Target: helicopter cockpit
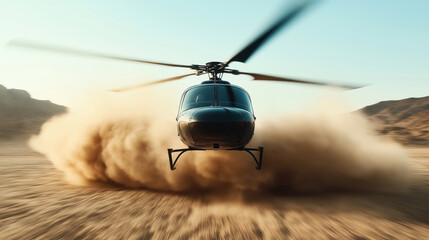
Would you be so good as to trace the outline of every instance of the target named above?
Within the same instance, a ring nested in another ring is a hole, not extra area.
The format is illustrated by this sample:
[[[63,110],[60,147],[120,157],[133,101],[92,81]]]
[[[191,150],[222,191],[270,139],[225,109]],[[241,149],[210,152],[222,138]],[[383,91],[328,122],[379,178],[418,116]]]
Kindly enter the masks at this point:
[[[234,107],[246,110],[247,111],[253,113],[250,97],[246,91],[236,86],[228,84],[209,84],[205,85],[198,85],[187,90],[183,94],[179,112],[182,112],[190,109],[202,107]]]

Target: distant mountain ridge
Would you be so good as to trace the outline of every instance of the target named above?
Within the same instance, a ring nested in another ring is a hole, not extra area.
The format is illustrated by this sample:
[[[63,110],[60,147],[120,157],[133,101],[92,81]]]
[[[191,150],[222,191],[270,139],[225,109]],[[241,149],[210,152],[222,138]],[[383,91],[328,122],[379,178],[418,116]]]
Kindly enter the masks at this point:
[[[388,101],[384,101],[366,107],[360,110],[365,113],[369,118],[375,122],[378,127],[378,131],[382,134],[387,135],[404,144],[411,145],[429,145],[429,96],[425,97],[417,98],[409,98],[401,100]]]
[[[400,100],[384,101],[365,107],[360,110],[375,124],[379,133],[394,139],[399,142],[406,145],[424,145],[429,146],[429,96],[418,98],[411,98]],[[39,100],[31,98],[30,94],[24,90],[14,89],[7,89],[0,84],[0,140],[24,139],[28,138],[31,134],[37,134],[42,124],[54,115],[65,113],[68,109],[63,106],[55,104],[47,100]]]
[[[31,98],[30,94],[24,90],[14,89],[8,89],[1,85],[0,86],[0,140],[5,140],[20,138],[26,138],[30,135],[38,132],[42,124],[48,119],[57,114],[60,114],[66,112],[66,108],[64,106],[58,105],[46,100],[39,100]]]

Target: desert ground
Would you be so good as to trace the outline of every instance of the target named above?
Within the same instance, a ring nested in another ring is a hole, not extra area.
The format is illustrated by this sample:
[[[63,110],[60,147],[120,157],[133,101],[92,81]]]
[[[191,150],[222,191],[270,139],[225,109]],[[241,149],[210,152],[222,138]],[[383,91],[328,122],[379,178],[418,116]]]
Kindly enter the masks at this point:
[[[43,156],[33,151],[22,142],[3,142],[0,146],[0,233],[1,239],[428,239],[429,233],[429,147],[406,147],[412,161],[414,180],[407,192],[391,194],[360,192],[350,192],[315,194],[290,194],[280,193],[184,194],[157,192],[144,189],[134,189],[110,185],[88,186],[76,186],[68,184],[63,178],[63,174],[59,171]]]

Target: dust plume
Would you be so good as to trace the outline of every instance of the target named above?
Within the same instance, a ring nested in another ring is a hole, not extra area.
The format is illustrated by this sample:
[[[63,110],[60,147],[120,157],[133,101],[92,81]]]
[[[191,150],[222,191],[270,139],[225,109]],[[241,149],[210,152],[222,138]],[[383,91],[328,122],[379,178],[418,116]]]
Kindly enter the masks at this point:
[[[141,187],[155,190],[183,192],[206,190],[242,190],[261,191],[282,190],[300,192],[317,192],[343,190],[395,191],[405,189],[409,176],[409,162],[405,151],[397,144],[383,140],[375,134],[370,124],[360,113],[338,113],[336,104],[327,104],[298,113],[265,121],[257,121],[255,136],[249,146],[265,146],[265,153],[262,171],[257,171],[250,156],[243,152],[210,151],[185,153],[179,161],[175,171],[169,171],[167,148],[175,148],[184,147],[177,136],[175,121],[175,99],[166,99],[158,92],[144,90],[137,93],[116,94],[108,93],[93,93],[71,108],[68,113],[55,117],[43,125],[41,133],[30,140],[31,147],[43,154],[60,170],[64,172],[67,180],[74,184],[90,184],[94,182],[111,182],[130,187]]]

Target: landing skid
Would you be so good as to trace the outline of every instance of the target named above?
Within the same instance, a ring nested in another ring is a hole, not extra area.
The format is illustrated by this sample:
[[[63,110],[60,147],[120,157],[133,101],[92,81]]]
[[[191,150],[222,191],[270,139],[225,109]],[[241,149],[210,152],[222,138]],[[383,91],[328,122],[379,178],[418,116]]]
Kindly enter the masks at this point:
[[[244,151],[250,154],[255,162],[256,164],[256,168],[257,170],[261,170],[262,166],[263,154],[263,147],[260,147],[256,148],[239,148],[223,150],[221,151]],[[207,151],[204,149],[191,148],[183,149],[173,149],[169,148],[171,149],[167,149],[168,151],[170,167],[171,171],[176,169],[176,164],[178,160],[182,154],[188,151]],[[178,156],[177,156],[173,162],[172,158],[172,153],[174,153],[175,152],[179,152]],[[259,152],[259,159],[256,158],[256,157],[252,151]]]

